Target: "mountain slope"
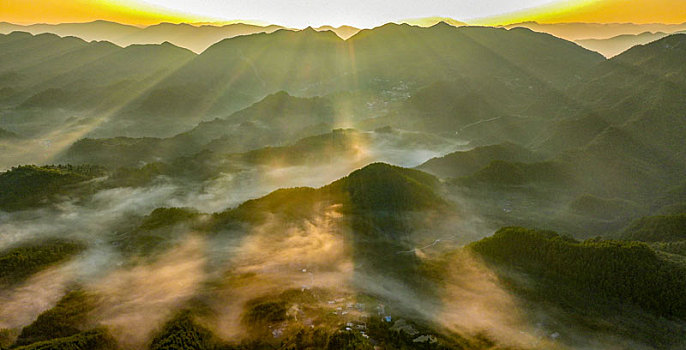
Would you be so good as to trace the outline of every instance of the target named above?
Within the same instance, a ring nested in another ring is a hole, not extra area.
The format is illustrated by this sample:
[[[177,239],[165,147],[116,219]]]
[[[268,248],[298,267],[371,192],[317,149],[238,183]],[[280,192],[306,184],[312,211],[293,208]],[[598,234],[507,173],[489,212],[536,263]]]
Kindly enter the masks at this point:
[[[645,217],[631,223],[620,235],[621,239],[649,242],[665,242],[686,240],[686,214],[677,214],[679,215],[659,216]]]
[[[576,43],[586,48],[600,53],[609,58],[617,55],[625,51],[634,46],[646,44],[660,39],[670,34],[659,32],[654,33],[648,32],[638,34],[625,34],[606,39],[589,39],[575,40]]]
[[[679,31],[686,30],[686,23],[678,24],[658,24],[660,23],[648,24],[620,23],[550,23],[524,22],[505,26],[508,28],[523,27],[539,32],[548,33],[567,40],[573,41],[585,39],[606,39],[626,34],[637,35],[647,32],[656,32],[673,33]]]
[[[224,154],[242,152],[268,146],[277,146],[294,142],[302,137],[324,133],[329,131],[334,127],[335,117],[331,102],[324,98],[297,98],[282,91],[268,96],[254,104],[225,118],[202,122],[185,132],[166,138],[87,138],[79,140],[66,150],[61,157],[62,161],[70,163],[114,164],[118,166],[137,166],[142,163],[161,160],[170,160],[178,157],[191,155],[206,149]]]
[[[540,160],[540,156],[518,145],[510,143],[503,143],[503,144],[479,147],[473,149],[468,151],[460,151],[449,154],[439,158],[434,158],[418,166],[417,169],[431,173],[444,178],[455,178],[470,175],[486,166],[494,160],[505,160],[517,162],[528,162]]]
[[[449,128],[460,128],[479,120],[507,114],[500,131],[521,123],[517,113],[531,104],[533,97],[542,93],[560,95],[556,91],[594,64],[603,60],[601,56],[560,39],[523,29],[510,30],[473,27],[456,27],[441,23],[428,28],[391,24],[359,32],[345,41],[330,31],[318,32],[311,28],[299,31],[279,30],[269,34],[260,33],[224,39],[197,55],[168,43],[157,45],[136,45],[120,48],[106,43],[86,42],[76,38],[60,38],[52,34],[34,35],[15,33],[0,37],[0,62],[6,63],[0,72],[0,89],[10,95],[3,99],[8,107],[13,107],[12,120],[23,121],[26,114],[48,111],[47,116],[65,118],[69,112],[77,111],[87,116],[88,133],[102,137],[121,136],[170,136],[204,120],[225,116],[244,108],[278,91],[305,97],[336,94],[335,108],[345,109],[344,119],[358,119],[368,114],[375,116],[410,96],[421,87],[442,80],[486,81],[498,76],[498,82],[488,86],[470,86],[452,107],[422,130],[441,128],[455,110],[462,111],[463,120]],[[509,97],[507,106],[498,105],[486,93],[487,89],[504,82],[513,85],[500,89],[499,97]],[[528,137],[527,126],[518,125],[522,138]],[[519,96],[528,96],[529,101],[518,103]],[[356,105],[353,114],[345,106]],[[480,100],[479,108],[474,107],[474,100]],[[479,128],[473,127],[469,131],[476,134]]]
[[[0,210],[11,211],[26,209],[47,204],[57,197],[76,194],[88,188],[86,181],[103,174],[102,168],[86,166],[73,167],[69,166],[46,166],[42,167],[30,166],[19,166],[0,174]]]
[[[120,91],[133,89],[142,89],[145,80],[175,69],[195,56],[190,51],[176,47],[170,44],[141,46],[139,45],[122,48],[107,42],[88,42],[72,37],[61,38],[53,34],[42,34],[34,36],[26,33],[17,32],[0,37],[1,55],[0,86],[13,88],[14,92],[10,97],[10,101],[24,102],[23,107],[32,107],[37,105],[30,100],[31,95],[38,96],[45,91],[55,89],[62,92],[64,97],[57,100],[55,107],[74,108],[80,102],[92,107],[113,98],[113,91],[102,90],[122,82],[126,85]]]
[[[410,91],[417,87],[437,80],[454,78],[464,75],[480,77],[502,75],[508,77],[525,75],[532,79],[556,85],[574,76],[573,72],[584,69],[602,60],[601,56],[551,36],[520,29],[508,31],[501,29],[468,27],[456,28],[442,23],[426,29],[407,25],[388,24],[377,28],[361,31],[345,41],[330,32],[317,32],[309,28],[298,32],[279,31],[269,34],[259,34],[224,40],[214,45],[200,55],[189,65],[159,84],[156,90],[170,92],[184,88],[188,96],[182,97],[189,107],[183,113],[215,114],[235,109],[274,91],[283,90],[300,95],[323,94],[350,89],[371,89],[377,93],[390,92],[393,87]],[[564,69],[557,61],[565,56]],[[191,100],[191,96],[202,96],[202,101]],[[537,52],[532,61],[531,51]]]
[[[80,38],[86,41],[103,40],[114,42],[120,39],[138,32],[140,28],[134,26],[101,20],[97,20],[92,22],[80,23],[41,24],[36,24],[23,26],[4,22],[0,24],[0,33],[7,34],[16,31],[21,31],[30,33],[35,35],[38,34],[49,33],[64,37],[71,36]]]
[[[114,43],[124,46],[136,44],[159,44],[165,42],[169,42],[173,44],[190,50],[196,53],[201,53],[215,43],[227,38],[258,33],[270,33],[283,28],[275,25],[265,26],[260,26],[241,23],[230,24],[222,26],[206,25],[197,26],[183,23],[179,24],[165,23],[161,23],[149,26],[123,37],[113,40]]]
[[[483,257],[510,290],[520,296],[527,306],[535,310],[538,305],[545,305],[545,311],[565,320],[563,328],[558,325],[560,341],[583,344],[582,339],[575,339],[574,333],[580,331],[587,335],[584,339],[611,334],[621,334],[619,341],[636,346],[631,340],[658,348],[682,347],[685,328],[680,320],[684,320],[684,297],[677,291],[683,288],[683,277],[686,272],[686,266],[666,259],[643,243],[594,240],[580,242],[553,232],[512,227],[501,229],[491,236],[469,245],[468,249]],[[605,319],[613,319],[613,323],[598,327]],[[657,324],[661,327],[643,327],[644,324]]]
[[[65,261],[81,252],[85,249],[84,245],[78,242],[55,239],[39,242],[32,242],[14,246],[4,250],[0,254],[0,284],[5,288],[22,281],[34,274],[48,267]]]
[[[212,25],[199,25],[164,23],[148,26],[143,28],[100,20],[86,23],[64,23],[52,25],[48,24],[19,25],[8,23],[0,23],[0,34],[7,34],[17,31],[27,32],[35,35],[46,33],[56,34],[62,37],[71,36],[80,38],[86,41],[108,41],[120,46],[128,46],[138,44],[160,44],[166,42],[200,53],[213,44],[223,39],[243,35],[265,32],[271,32],[283,28],[275,25],[265,26],[259,26],[241,23],[230,24],[222,26]]]

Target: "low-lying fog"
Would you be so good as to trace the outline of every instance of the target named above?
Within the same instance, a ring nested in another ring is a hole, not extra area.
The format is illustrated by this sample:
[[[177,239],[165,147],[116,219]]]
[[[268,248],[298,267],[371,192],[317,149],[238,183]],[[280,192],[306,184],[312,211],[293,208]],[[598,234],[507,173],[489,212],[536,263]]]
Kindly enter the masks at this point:
[[[289,311],[301,325],[307,325],[332,308],[327,299],[355,301],[358,294],[372,295],[380,301],[402,306],[422,319],[446,330],[477,337],[485,335],[504,346],[550,349],[567,347],[548,336],[550,332],[525,315],[527,311],[500,283],[495,275],[477,259],[462,253],[446,269],[447,277],[430,298],[391,277],[358,269],[350,237],[351,228],[339,212],[340,204],[335,203],[320,207],[317,217],[291,223],[276,216],[243,232],[228,232],[209,237],[184,226],[167,229],[180,232],[178,243],[155,258],[131,264],[111,243],[116,235],[135,228],[132,223],[160,207],[189,207],[204,213],[219,212],[282,188],[305,186],[316,188],[330,183],[371,162],[379,161],[406,167],[414,167],[433,157],[444,155],[461,147],[458,141],[431,148],[407,150],[387,140],[369,145],[359,157],[333,160],[325,165],[308,165],[277,167],[258,166],[220,174],[204,182],[184,182],[177,178],[161,177],[148,186],[136,188],[126,187],[102,190],[85,199],[69,199],[43,208],[10,213],[0,212],[0,250],[19,243],[53,237],[70,238],[88,243],[88,248],[74,259],[36,274],[19,285],[0,292],[0,328],[18,329],[31,323],[40,313],[53,307],[74,284],[96,296],[98,301],[88,318],[89,326],[106,325],[124,349],[138,349],[144,347],[161,325],[172,317],[175,311],[201,301],[212,313],[203,321],[223,340],[238,341],[248,332],[242,318],[246,305],[255,299],[271,297],[293,290],[322,292],[322,299],[307,305],[295,302]],[[383,252],[378,254],[405,254],[409,259],[430,260],[442,249],[453,248],[491,234],[496,227],[467,210],[469,206],[457,203],[464,211],[433,226],[432,232],[419,232],[407,251]]]

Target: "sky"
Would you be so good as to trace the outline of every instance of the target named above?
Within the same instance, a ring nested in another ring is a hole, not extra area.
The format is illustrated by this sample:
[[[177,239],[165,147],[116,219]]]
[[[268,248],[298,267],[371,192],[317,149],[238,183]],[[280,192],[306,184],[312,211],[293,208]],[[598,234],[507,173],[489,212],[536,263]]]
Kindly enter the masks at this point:
[[[65,0],[0,0],[0,20],[20,24],[44,23],[85,22],[100,19],[135,25],[148,25],[163,22],[188,22],[192,23],[211,22],[229,22],[233,20],[264,24],[277,24],[297,28],[325,25],[349,25],[366,28],[407,19],[429,17],[448,17],[474,24],[505,24],[526,21],[536,21],[544,23],[569,22],[586,22],[603,23],[622,22],[645,23],[686,23],[686,0],[510,0],[280,0]]]
[[[417,18],[437,16],[454,18],[461,21],[511,12],[549,4],[555,1],[547,0],[525,0],[521,1],[503,0],[433,0],[426,1],[408,0],[250,0],[233,1],[219,0],[198,0],[191,2],[184,0],[147,0],[147,2],[183,12],[192,12],[209,17],[219,15],[225,18],[255,19],[267,22],[296,27],[301,27],[309,25],[316,26],[327,24],[337,26],[345,24],[360,27],[374,27],[388,22],[411,18]]]

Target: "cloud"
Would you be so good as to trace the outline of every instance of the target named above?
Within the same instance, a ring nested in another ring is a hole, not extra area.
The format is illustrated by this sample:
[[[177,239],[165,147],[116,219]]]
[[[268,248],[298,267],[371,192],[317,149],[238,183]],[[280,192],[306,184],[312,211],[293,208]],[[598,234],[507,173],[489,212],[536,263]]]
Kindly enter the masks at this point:
[[[102,278],[86,283],[86,289],[98,296],[98,304],[91,317],[97,324],[107,326],[123,348],[137,349],[143,347],[150,338],[153,332],[196,294],[206,277],[204,269],[206,263],[205,248],[205,241],[197,236],[191,236],[176,248],[162,255],[155,262],[116,270]]]

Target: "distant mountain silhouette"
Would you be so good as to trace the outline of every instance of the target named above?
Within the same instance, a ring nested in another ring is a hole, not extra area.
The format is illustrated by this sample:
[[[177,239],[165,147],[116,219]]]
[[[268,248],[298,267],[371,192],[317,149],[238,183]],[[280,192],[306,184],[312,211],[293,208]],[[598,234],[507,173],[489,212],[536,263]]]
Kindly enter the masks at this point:
[[[653,33],[649,32],[638,34],[625,34],[606,39],[588,39],[576,40],[575,42],[586,48],[600,53],[607,57],[613,57],[625,51],[634,46],[646,44],[669,35],[669,34],[661,32]]]
[[[508,143],[503,144],[479,147],[466,151],[460,151],[449,154],[439,158],[434,158],[418,166],[417,169],[445,178],[468,176],[485,167],[495,160],[505,160],[519,162],[529,162],[542,159],[541,157],[525,148],[515,144]]]
[[[337,34],[341,38],[345,40],[351,37],[361,30],[360,29],[350,26],[343,25],[338,27],[334,27],[329,25],[326,25],[315,28],[315,30],[320,31],[331,31]]]
[[[447,17],[426,17],[424,18],[420,18],[406,19],[398,21],[397,23],[402,23],[419,26],[425,27],[429,27],[443,22],[443,23],[457,27],[462,26],[467,26],[468,24],[464,22]]]
[[[377,93],[397,93],[398,99],[420,86],[439,80],[467,75],[473,77],[500,76],[504,79],[525,77],[554,85],[561,84],[575,72],[603,59],[566,41],[520,29],[511,31],[499,29],[466,27],[458,28],[443,24],[427,28],[388,24],[371,30],[363,30],[344,42],[332,33],[307,30],[296,32],[280,31],[270,34],[260,34],[224,40],[212,46],[183,68],[163,81],[149,94],[157,97],[156,89],[175,101],[157,101],[160,105],[183,102],[184,108],[178,110],[178,114],[220,114],[246,105],[261,97],[267,92],[282,90],[300,95],[324,94],[353,89],[371,90]],[[184,97],[173,91],[185,90]],[[530,56],[531,50],[539,53]],[[561,65],[563,56],[565,64]]]
[[[277,25],[261,26],[239,23],[223,25],[201,25],[162,23],[142,28],[118,23],[99,20],[94,22],[78,23],[19,25],[4,22],[0,24],[0,34],[8,34],[14,31],[28,32],[33,34],[52,33],[62,37],[73,36],[89,41],[108,41],[120,46],[127,46],[137,44],[160,44],[164,42],[169,42],[175,45],[189,49],[197,53],[201,52],[211,45],[226,38],[264,32],[271,32],[284,28]]]
[[[15,31],[27,32],[35,35],[39,34],[48,33],[55,34],[62,37],[72,36],[80,38],[86,41],[99,41],[104,40],[112,42],[116,42],[127,36],[132,35],[142,29],[139,27],[101,20],[91,21],[93,22],[75,23],[47,24],[20,25],[4,22],[0,23],[0,33],[4,34],[8,34]]]
[[[609,39],[621,35],[631,34],[636,35],[647,32],[655,32],[674,33],[680,31],[686,30],[686,23],[678,24],[645,24],[623,23],[551,23],[523,22],[504,26],[507,28],[524,27],[539,32],[544,32],[564,39],[573,41],[585,39]]]
[[[59,90],[62,95],[56,102],[60,108],[76,108],[82,103],[88,106],[95,106],[112,98],[111,94],[118,90],[120,92],[131,91],[132,85],[142,88],[141,80],[149,79],[174,69],[194,57],[192,52],[167,43],[160,45],[134,45],[122,48],[107,42],[93,42],[89,43],[74,37],[61,38],[53,34],[42,34],[34,36],[24,32],[16,32],[0,36],[0,45],[5,53],[0,58],[3,68],[0,77],[0,86],[9,86],[15,92],[6,98],[12,101],[22,101],[24,107],[35,107],[30,97],[42,94],[51,88],[54,96]]]

